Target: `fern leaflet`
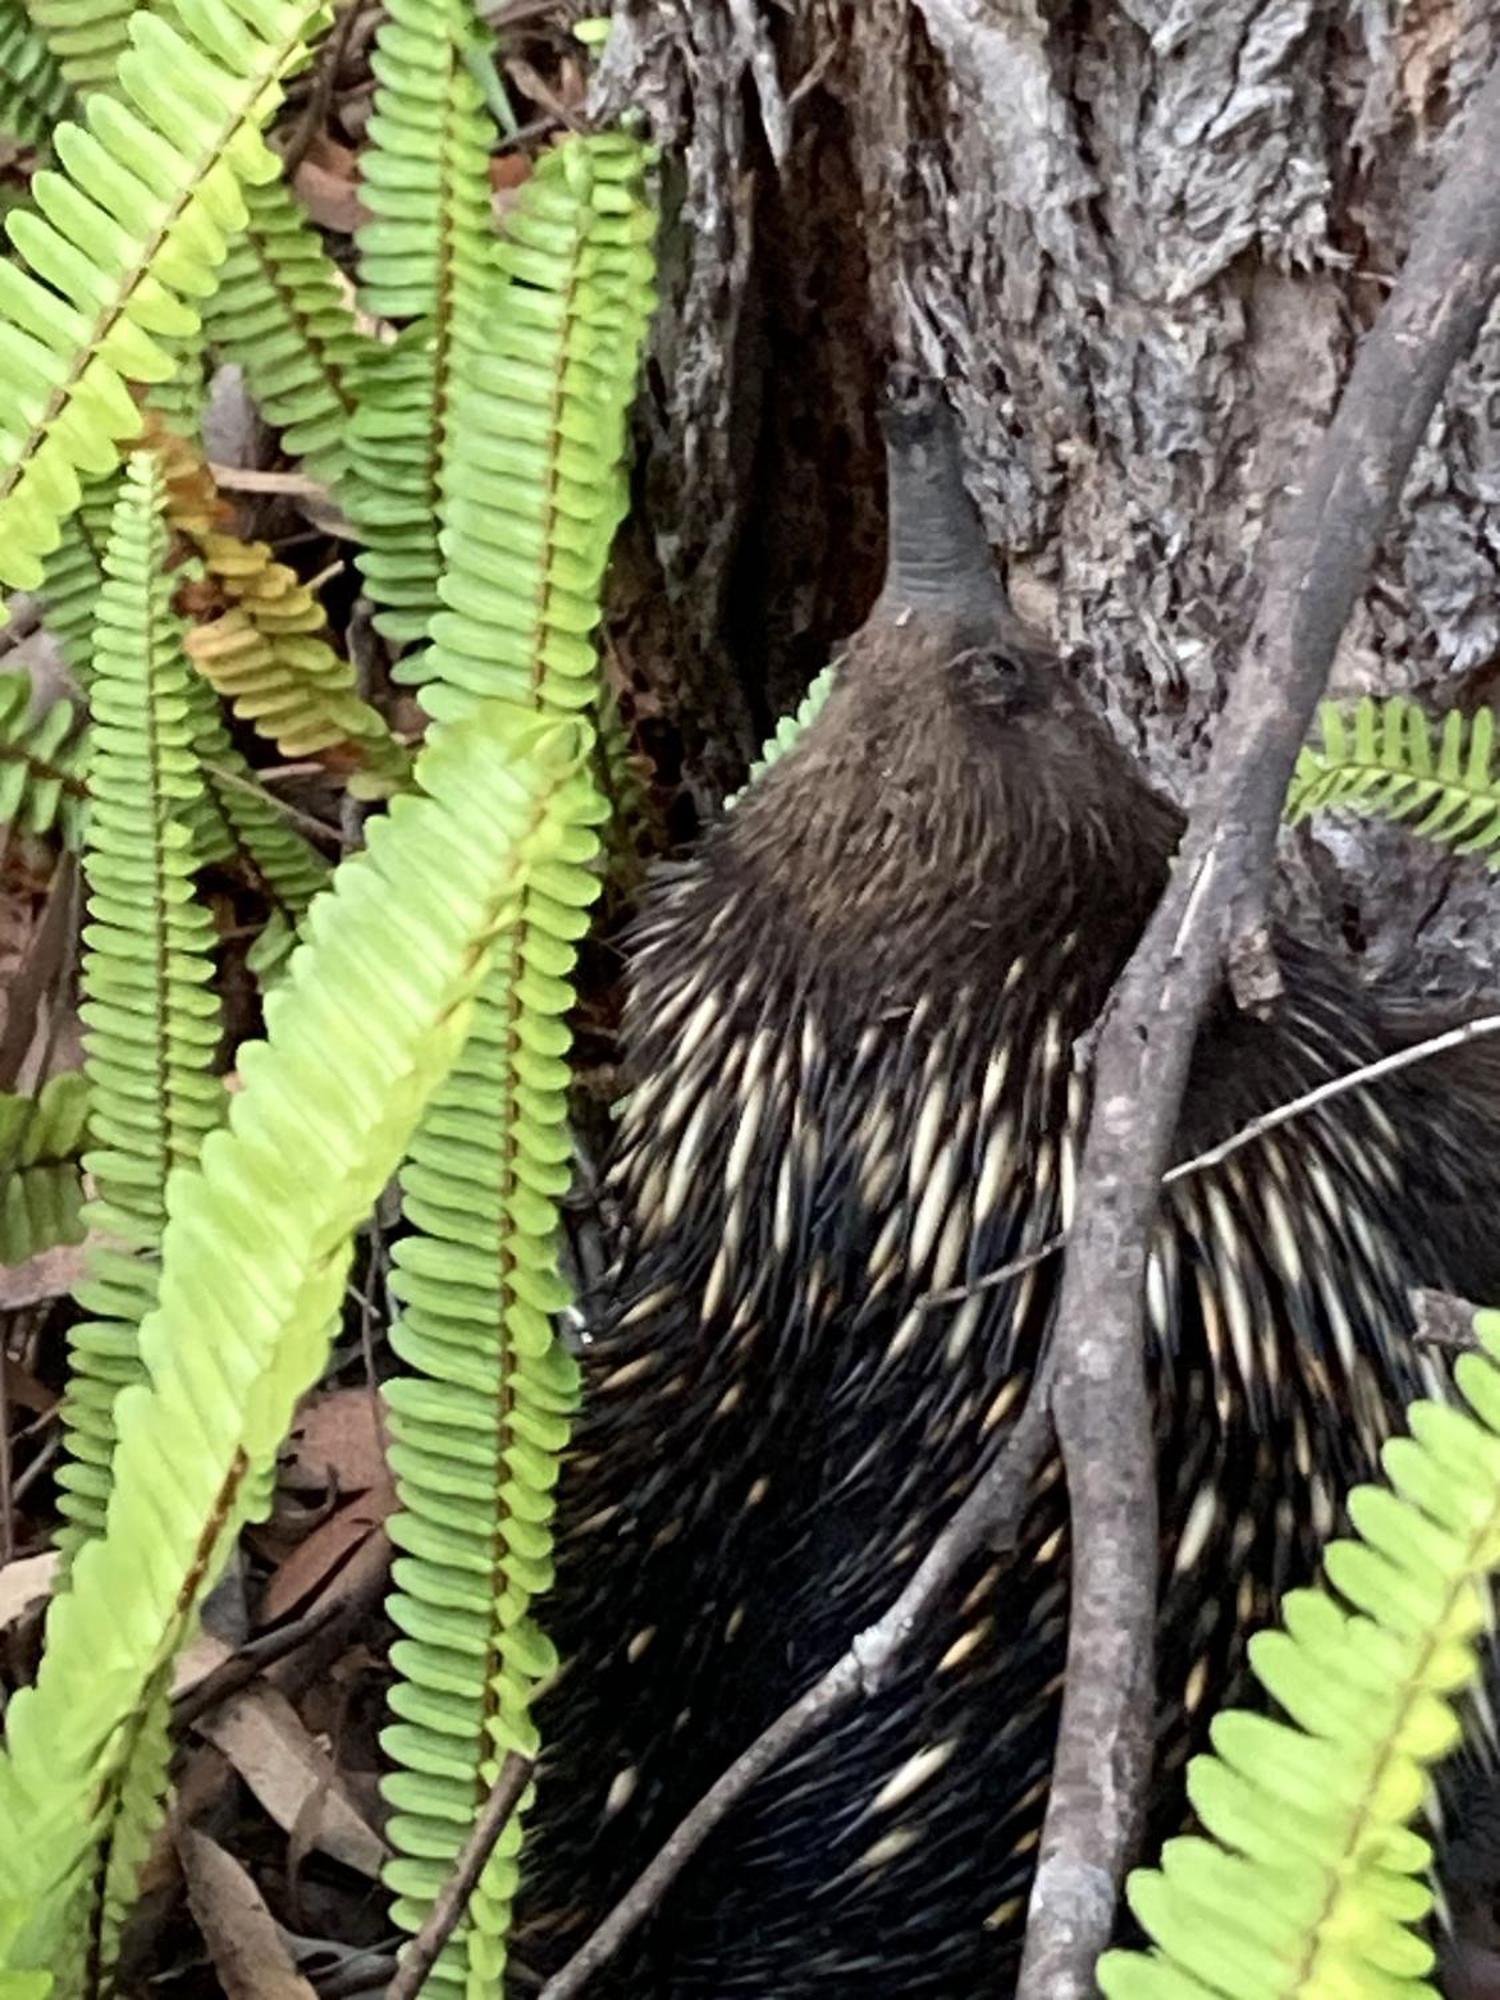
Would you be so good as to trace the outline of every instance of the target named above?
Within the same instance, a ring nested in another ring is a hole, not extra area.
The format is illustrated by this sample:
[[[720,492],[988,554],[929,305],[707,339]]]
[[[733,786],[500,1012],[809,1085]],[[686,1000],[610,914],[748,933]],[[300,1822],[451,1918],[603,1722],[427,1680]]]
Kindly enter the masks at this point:
[[[279,100],[281,78],[305,56],[305,40],[326,18],[314,0],[177,0],[171,19],[144,7],[129,17],[130,46],[115,67],[121,96],[100,90],[87,99],[82,124],[62,123],[53,138],[62,171],[43,169],[31,181],[34,206],[14,210],[5,225],[22,262],[0,261],[0,582],[32,589],[43,580],[41,559],[57,546],[60,522],[80,505],[80,476],[100,476],[114,468],[122,442],[138,435],[142,418],[126,384],[169,380],[175,364],[166,342],[196,335],[200,321],[187,300],[210,294],[230,236],[246,225],[242,183],[274,179],[279,166],[259,132]]]
[[[1288,796],[1285,815],[1294,824],[1317,810],[1338,806],[1387,818],[1460,853],[1495,854],[1500,847],[1500,775],[1494,771],[1494,713],[1483,708],[1471,719],[1451,711],[1438,729],[1415,704],[1399,696],[1380,701],[1365,697],[1350,714],[1336,703],[1323,704],[1319,719],[1320,741],[1300,753]]]

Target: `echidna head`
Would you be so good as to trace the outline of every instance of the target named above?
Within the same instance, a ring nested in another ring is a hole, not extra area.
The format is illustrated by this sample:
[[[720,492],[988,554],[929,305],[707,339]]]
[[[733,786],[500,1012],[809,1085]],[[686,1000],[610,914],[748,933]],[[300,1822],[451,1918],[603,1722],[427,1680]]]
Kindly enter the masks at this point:
[[[1025,907],[1045,922],[1063,887],[1090,881],[1107,901],[1123,877],[1151,896],[1176,838],[1176,818],[1147,788],[1047,644],[1016,617],[1000,583],[977,509],[963,482],[955,423],[940,386],[904,372],[894,377],[884,421],[888,449],[889,547],[886,582],[868,621],[851,640],[832,696],[802,741],[737,812],[734,839],[741,854],[757,851],[793,901],[818,912],[820,924],[843,929],[928,899],[961,929],[974,923],[971,894],[986,904],[1000,894],[1019,920]]]

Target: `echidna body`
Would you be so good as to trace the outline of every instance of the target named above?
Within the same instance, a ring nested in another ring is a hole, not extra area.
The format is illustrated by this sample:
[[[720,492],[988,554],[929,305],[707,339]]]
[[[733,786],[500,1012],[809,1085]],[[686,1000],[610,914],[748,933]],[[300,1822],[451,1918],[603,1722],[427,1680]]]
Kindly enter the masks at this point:
[[[636,938],[626,1038],[633,1080],[612,1170],[624,1249],[586,1364],[586,1407],[564,1479],[551,1625],[568,1664],[540,1719],[547,1744],[520,1957],[549,1966],[580,1940],[715,1775],[886,1607],[1009,1431],[1051,1325],[1057,1259],[934,1304],[1041,1246],[1067,1224],[1088,1099],[1073,1059],[1160,891],[1178,827],[1068,681],[1010,616],[962,485],[945,408],[921,392],[891,417],[892,576],[817,722],[691,859],[663,876]],[[1162,1494],[1158,1833],[1182,1813],[1180,1770],[1216,1705],[1241,1693],[1245,1636],[1314,1567],[1322,1541],[1424,1373],[1410,1344],[1406,1285],[1467,1281],[1463,1192],[1494,1131],[1409,1129],[1416,1091],[1353,1092],[1171,1189],[1151,1258],[1148,1311]],[[590,1990],[658,1996],[993,1996],[1009,1990],[1042,1815],[1065,1656],[1066,1504],[1056,1463],[1043,1474],[1017,1554],[974,1562],[894,1683],[762,1782],[695,1862],[626,1956]],[[1219,1010],[1195,1058],[1177,1149],[1188,1158],[1271,1107],[1378,1054],[1378,1023],[1328,967],[1287,947],[1287,1000],[1269,1024]]]

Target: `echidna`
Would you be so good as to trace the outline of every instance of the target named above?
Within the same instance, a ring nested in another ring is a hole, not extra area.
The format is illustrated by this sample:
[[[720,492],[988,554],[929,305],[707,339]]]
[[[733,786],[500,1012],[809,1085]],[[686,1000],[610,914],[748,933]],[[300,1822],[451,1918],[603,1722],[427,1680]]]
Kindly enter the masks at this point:
[[[543,1707],[544,1763],[520,1956],[544,1967],[577,1943],[716,1774],[888,1604],[1009,1429],[1050,1328],[1057,1258],[946,1303],[933,1302],[1040,1247],[1068,1222],[1088,1090],[1072,1059],[1157,898],[1179,829],[1062,669],[1013,616],[994,573],[941,393],[906,379],[887,413],[891,548],[885,588],[816,722],[693,856],[663,873],[635,938],[625,1040],[633,1079],[610,1176],[624,1241],[586,1362],[585,1410],[562,1484],[557,1585],[546,1611],[567,1665]],[[1500,1271],[1464,1201],[1478,1181],[1492,1204],[1498,1131],[1478,1101],[1421,1073],[1348,1094],[1173,1187],[1155,1240],[1148,1303],[1162,1498],[1158,1834],[1182,1816],[1181,1768],[1215,1706],[1240,1694],[1246,1632],[1315,1569],[1319,1548],[1426,1367],[1410,1343],[1409,1283],[1492,1290]],[[626,1956],[590,1990],[705,2000],[875,1994],[949,2000],[1008,1991],[1045,1799],[1065,1653],[1066,1506],[1056,1462],[1042,1475],[1018,1554],[972,1565],[897,1682],[761,1783],[700,1856]],[[1269,1023],[1219,1007],[1195,1057],[1177,1149],[1193,1157],[1263,1111],[1380,1053],[1382,1024],[1334,968],[1288,943],[1279,949],[1288,997]]]

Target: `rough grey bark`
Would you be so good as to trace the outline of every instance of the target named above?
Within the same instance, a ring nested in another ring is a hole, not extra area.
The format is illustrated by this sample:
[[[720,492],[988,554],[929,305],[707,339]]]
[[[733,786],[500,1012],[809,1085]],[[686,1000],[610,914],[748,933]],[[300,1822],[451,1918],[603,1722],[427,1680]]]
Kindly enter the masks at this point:
[[[867,607],[878,580],[882,534],[873,401],[887,359],[904,354],[941,371],[955,391],[975,486],[1018,607],[1082,660],[1109,718],[1165,790],[1186,799],[1252,614],[1252,560],[1272,502],[1298,469],[1403,255],[1439,139],[1500,42],[1498,0],[865,0],[621,0],[601,90],[613,105],[635,104],[668,147],[666,261],[638,511],[613,632],[642,713],[665,709],[685,743],[685,785],[701,809]],[[1409,691],[1438,709],[1492,699],[1500,623],[1500,326],[1494,319],[1449,388],[1409,478],[1398,524],[1341,651],[1335,687]],[[1289,846],[1289,881],[1366,960],[1411,985],[1500,981],[1496,895],[1479,868],[1420,852],[1403,836],[1326,824]]]

